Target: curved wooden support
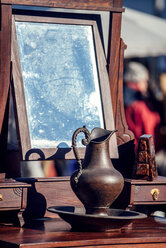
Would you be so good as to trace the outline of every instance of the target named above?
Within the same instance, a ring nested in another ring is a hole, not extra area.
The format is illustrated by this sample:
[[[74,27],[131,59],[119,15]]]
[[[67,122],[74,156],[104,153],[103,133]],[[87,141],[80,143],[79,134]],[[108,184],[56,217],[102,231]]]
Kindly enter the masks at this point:
[[[118,145],[120,145],[134,139],[134,135],[133,132],[128,129],[128,126],[126,120],[124,108],[123,89],[123,69],[124,51],[127,47],[121,38],[120,41],[120,45],[119,64],[119,70],[117,86],[117,97],[116,101],[115,120],[115,126],[118,131],[117,134],[117,139]]]
[[[130,141],[134,139],[134,134],[128,128],[128,127],[125,116],[123,98],[123,69],[124,51],[126,47],[125,43],[123,41],[120,37],[121,33],[120,32],[121,28],[117,28],[117,27],[121,27],[121,21],[122,13],[112,13],[110,19],[110,29],[109,33],[110,35],[109,39],[110,41],[108,49],[108,57],[107,61],[109,77],[110,86],[114,117],[115,123],[115,128],[119,131],[115,134],[117,134],[117,142],[118,146]]]

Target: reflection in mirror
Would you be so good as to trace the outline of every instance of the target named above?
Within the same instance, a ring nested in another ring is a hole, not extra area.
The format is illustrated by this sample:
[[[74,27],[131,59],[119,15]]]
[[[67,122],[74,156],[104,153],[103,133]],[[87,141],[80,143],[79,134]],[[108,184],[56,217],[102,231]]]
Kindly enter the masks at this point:
[[[95,51],[93,39],[93,33],[92,26],[75,25],[51,23],[44,23],[24,22],[16,21],[16,28],[21,65],[26,104],[27,108],[27,113],[31,144],[31,148],[50,148],[54,147],[65,148],[70,147],[72,134],[76,128],[83,126],[86,122],[87,128],[91,130],[95,126],[100,127],[104,127],[103,116],[101,102]]]

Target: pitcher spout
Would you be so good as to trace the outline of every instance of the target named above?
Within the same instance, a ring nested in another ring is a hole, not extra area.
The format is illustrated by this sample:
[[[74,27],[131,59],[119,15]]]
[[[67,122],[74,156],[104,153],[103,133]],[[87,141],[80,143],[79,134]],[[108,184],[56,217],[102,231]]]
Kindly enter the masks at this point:
[[[116,130],[108,130],[101,128],[96,127],[96,128],[93,129],[90,136],[90,141],[96,143],[101,143],[107,140],[116,132],[118,131]]]

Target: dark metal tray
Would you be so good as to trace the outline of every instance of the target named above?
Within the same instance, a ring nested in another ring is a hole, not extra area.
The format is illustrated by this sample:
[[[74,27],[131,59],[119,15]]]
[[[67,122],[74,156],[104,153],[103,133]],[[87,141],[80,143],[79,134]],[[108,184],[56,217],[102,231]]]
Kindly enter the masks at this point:
[[[49,211],[58,214],[60,217],[71,225],[73,231],[106,231],[115,229],[119,229],[129,224],[135,219],[140,219],[148,217],[144,214],[138,212],[116,209],[111,209],[111,207],[108,211],[108,216],[100,215],[89,215],[85,213],[85,209],[83,207],[63,206],[53,206],[46,209]]]

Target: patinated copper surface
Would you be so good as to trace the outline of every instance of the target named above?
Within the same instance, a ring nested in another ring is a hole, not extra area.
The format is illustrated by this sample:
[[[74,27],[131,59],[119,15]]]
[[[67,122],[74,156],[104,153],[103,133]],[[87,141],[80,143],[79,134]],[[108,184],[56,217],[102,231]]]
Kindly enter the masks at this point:
[[[117,209],[108,209],[108,211],[107,216],[99,215],[88,215],[85,213],[85,209],[83,207],[63,206],[55,206],[48,208],[48,211],[58,214],[60,217],[71,225],[73,231],[106,231],[110,230],[119,229],[129,224],[135,219],[143,219],[147,217],[145,214],[139,213],[134,211],[130,211]]]
[[[94,128],[90,134],[88,130],[84,127],[78,129],[74,132],[72,140],[74,152],[79,165],[79,169],[74,172],[71,177],[71,186],[73,190],[85,207],[87,214],[98,214],[107,215],[107,210],[113,202],[120,194],[123,188],[124,180],[121,174],[113,167],[109,154],[109,140],[112,135],[115,131],[111,131],[100,128]],[[83,144],[86,145],[86,151],[84,160],[82,164],[77,151],[76,142],[76,136],[82,131],[85,135],[85,139],[83,140]]]

